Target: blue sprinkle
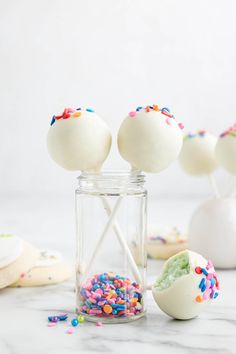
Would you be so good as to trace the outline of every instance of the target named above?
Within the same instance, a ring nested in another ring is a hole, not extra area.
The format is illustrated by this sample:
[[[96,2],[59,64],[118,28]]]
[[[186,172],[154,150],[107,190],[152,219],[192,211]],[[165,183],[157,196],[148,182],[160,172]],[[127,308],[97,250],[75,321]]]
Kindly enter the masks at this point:
[[[136,111],[139,111],[144,108],[141,106],[140,106],[136,108]]]
[[[78,326],[79,323],[77,319],[75,318],[71,320],[72,327],[73,325],[74,327]]]
[[[166,107],[163,107],[161,110],[161,112],[165,110],[166,111],[170,112],[170,109]]]
[[[50,124],[52,126],[55,122],[55,116],[53,116]]]
[[[94,290],[92,291],[94,291],[99,288],[100,288],[99,284],[95,284],[92,289]]]
[[[203,286],[204,284],[205,286],[205,280],[206,279],[202,278],[200,283],[199,286],[200,290]]]
[[[112,314],[117,314],[118,311],[114,309],[112,312]]]
[[[201,292],[204,292],[206,289],[206,285],[204,283],[201,288]]]
[[[208,273],[205,268],[202,268],[202,272],[206,277],[208,274]]]
[[[87,108],[86,111],[89,112],[94,112],[94,110],[90,108]]]
[[[210,280],[211,284],[211,288],[212,287],[216,284],[216,280],[213,278],[211,278]]]
[[[60,315],[62,316],[58,316],[59,320],[61,321],[65,321],[68,317],[68,315]]]
[[[219,294],[220,293],[216,292],[215,291],[214,298],[217,298]]]

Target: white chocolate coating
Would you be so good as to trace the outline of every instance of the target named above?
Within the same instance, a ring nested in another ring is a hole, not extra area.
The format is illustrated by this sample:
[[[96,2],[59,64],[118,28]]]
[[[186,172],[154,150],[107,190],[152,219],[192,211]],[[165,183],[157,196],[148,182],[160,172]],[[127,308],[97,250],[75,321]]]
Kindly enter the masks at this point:
[[[207,260],[197,253],[187,250],[182,252],[188,252],[189,258],[190,269],[190,273],[182,276],[178,278],[173,282],[171,286],[163,290],[158,291],[154,284],[152,288],[153,296],[157,304],[161,309],[163,311],[170,316],[176,319],[187,320],[195,317],[199,315],[208,306],[211,301],[211,299],[206,300],[202,302],[198,302],[195,300],[198,295],[201,294],[201,290],[199,288],[199,283],[201,279],[201,275],[195,273],[195,268],[199,266],[205,268],[207,264]],[[165,268],[169,260],[164,264],[164,270]]]
[[[179,161],[182,168],[186,173],[192,175],[196,176],[207,175],[211,174],[217,167],[218,165],[215,155],[215,147],[217,142],[217,138],[213,135],[209,133],[205,133],[204,135],[194,135],[193,137],[184,139],[183,146],[179,156]]]
[[[14,235],[6,234],[0,234],[0,269],[5,267],[7,266],[16,260],[22,254],[23,250],[23,240],[18,237]]]
[[[236,268],[236,200],[233,198],[217,198],[205,202],[194,212],[190,221],[188,234],[189,238],[189,242],[191,249],[202,254],[213,261],[215,266],[221,268]]]
[[[221,138],[221,136],[218,140],[215,151],[217,160],[222,167],[227,170],[230,174],[235,175],[236,175],[236,157],[235,159],[236,153],[236,136],[233,136],[229,134],[225,136]]]
[[[142,110],[136,113],[135,117],[126,117],[122,123],[118,133],[118,146],[121,156],[130,163],[133,169],[141,170],[146,172],[157,173],[166,168],[173,162],[176,160],[181,149],[183,137],[181,130],[174,118],[169,118],[160,112],[152,110],[149,112]],[[170,124],[165,123],[167,118]]]
[[[81,111],[81,116],[77,118],[73,117],[66,119],[62,119],[56,120],[54,124],[50,127],[47,138],[47,145],[49,154],[54,161],[65,169],[73,171],[73,170],[90,171],[96,172],[100,170],[103,163],[109,153],[111,145],[111,134],[109,129],[105,122],[94,112]]]

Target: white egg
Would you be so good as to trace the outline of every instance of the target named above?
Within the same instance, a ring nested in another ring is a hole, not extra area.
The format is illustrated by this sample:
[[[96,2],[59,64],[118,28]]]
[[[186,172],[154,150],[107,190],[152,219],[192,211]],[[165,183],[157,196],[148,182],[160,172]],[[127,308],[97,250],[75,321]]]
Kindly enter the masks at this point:
[[[199,254],[186,250],[173,256],[166,261],[161,275],[152,287],[152,291],[154,299],[161,310],[170,316],[176,319],[186,320],[196,317],[203,311],[204,311],[211,301],[218,296],[219,286],[217,276],[211,262],[209,262]]]
[[[124,119],[118,133],[118,146],[121,156],[130,163],[133,169],[141,170],[147,172],[156,173],[167,168],[170,164],[176,160],[181,149],[183,138],[181,130],[175,119],[167,116],[163,113],[170,115],[168,111],[163,112],[152,109],[148,111],[145,109],[141,109],[136,112],[131,112],[129,116]]]
[[[222,166],[224,168],[231,174],[234,175],[236,174],[236,157],[235,159],[236,153],[236,132],[234,131],[229,131],[225,133],[224,133],[220,136],[216,145],[215,154],[216,152],[216,157],[218,161]]]
[[[186,173],[197,176],[204,175],[208,175],[212,173],[216,169],[218,165],[215,155],[215,147],[217,142],[217,138],[213,135],[204,131],[196,134],[188,134],[184,139],[183,146],[179,156],[179,161],[182,168]]]
[[[201,253],[204,256],[213,261],[215,266],[221,268],[236,268],[236,200],[232,198],[219,198],[207,201],[196,210],[193,214],[190,221],[188,235],[190,248],[197,252]]]
[[[106,123],[95,113],[82,110],[78,112],[72,112],[68,118],[56,119],[54,123],[50,127],[47,138],[47,145],[49,154],[54,161],[59,165],[68,170],[95,171],[99,171],[104,161],[107,157],[109,153],[111,145],[111,133]]]

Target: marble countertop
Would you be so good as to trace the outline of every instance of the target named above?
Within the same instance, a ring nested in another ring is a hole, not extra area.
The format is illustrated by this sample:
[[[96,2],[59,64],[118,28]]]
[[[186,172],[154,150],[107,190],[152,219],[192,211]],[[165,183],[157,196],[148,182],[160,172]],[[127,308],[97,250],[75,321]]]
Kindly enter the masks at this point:
[[[144,353],[207,353],[236,353],[236,269],[228,271],[218,271],[221,283],[221,290],[219,298],[210,305],[207,310],[197,318],[189,321],[178,321],[170,318],[160,311],[153,300],[150,290],[148,294],[148,311],[146,317],[129,324],[104,325],[100,328],[91,323],[87,322],[79,326],[72,335],[66,334],[68,324],[60,322],[56,327],[51,328],[47,327],[47,315],[66,311],[71,319],[74,315],[75,299],[74,284],[72,280],[59,285],[34,288],[8,288],[0,291],[0,318],[1,322],[0,339],[0,354],[25,354],[88,353]],[[53,206],[58,205],[57,201],[50,201],[45,207],[44,199],[34,200],[30,198],[16,199],[3,198],[1,201],[4,205],[0,226],[3,231],[16,232],[37,245],[62,250],[69,259],[73,250],[73,238],[69,242],[67,237],[62,236],[68,232],[73,234],[73,200],[65,201],[60,204],[61,216],[60,219],[55,211],[55,219],[50,212]],[[198,202],[180,201],[175,203],[176,210],[181,209],[182,221],[189,215],[189,204],[192,208]],[[149,261],[148,276],[148,281],[152,282],[159,272],[162,262]],[[164,201],[160,210],[160,216],[165,213],[165,206],[168,202]],[[174,224],[180,216],[175,214],[173,220]],[[180,226],[184,227],[184,222]]]

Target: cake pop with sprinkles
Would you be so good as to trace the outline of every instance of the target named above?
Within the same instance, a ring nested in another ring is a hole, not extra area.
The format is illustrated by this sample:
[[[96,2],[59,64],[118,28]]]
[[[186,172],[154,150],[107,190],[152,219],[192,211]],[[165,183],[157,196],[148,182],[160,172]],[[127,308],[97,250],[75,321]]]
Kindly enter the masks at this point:
[[[209,175],[217,168],[218,164],[215,155],[215,148],[217,141],[217,137],[209,133],[204,130],[200,130],[195,133],[191,133],[187,134],[184,138],[183,146],[179,156],[179,161],[182,168],[187,174],[194,176]]]
[[[66,108],[61,115],[53,116],[47,138],[47,146],[50,157],[59,165],[67,170],[75,171],[79,170],[84,171],[96,172],[100,170],[103,163],[109,153],[111,145],[111,134],[107,125],[94,111],[95,110],[89,108],[85,109],[77,108],[79,109]]]
[[[185,320],[193,318],[197,316],[206,309],[208,305],[218,297],[219,293],[219,281],[212,262],[207,260],[199,254],[188,250],[185,250],[169,258],[164,265],[162,273],[153,286],[152,289],[153,296],[158,306],[168,315],[176,319]]]
[[[236,173],[236,162],[235,158],[236,154],[236,123],[221,134],[216,145],[215,154],[216,152],[216,157],[220,165],[230,173],[230,174],[235,175]]]
[[[125,160],[129,162],[134,170],[141,170],[146,172],[157,173],[166,168],[177,158],[182,146],[183,136],[182,134],[183,124],[177,122],[174,116],[167,107],[161,109],[156,105],[151,106],[143,107],[139,107],[134,111],[130,112],[128,116],[124,120],[121,125],[118,134],[118,146],[120,154]]]

